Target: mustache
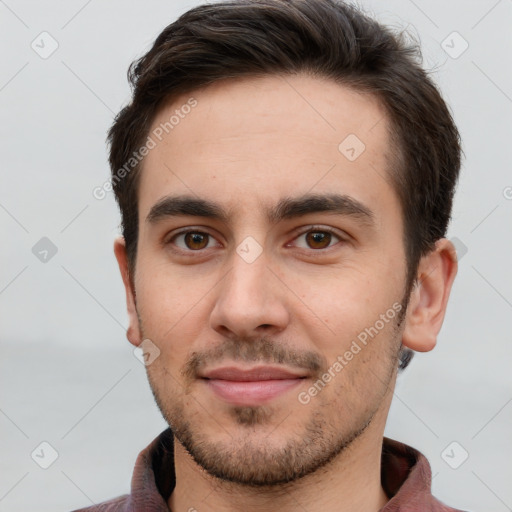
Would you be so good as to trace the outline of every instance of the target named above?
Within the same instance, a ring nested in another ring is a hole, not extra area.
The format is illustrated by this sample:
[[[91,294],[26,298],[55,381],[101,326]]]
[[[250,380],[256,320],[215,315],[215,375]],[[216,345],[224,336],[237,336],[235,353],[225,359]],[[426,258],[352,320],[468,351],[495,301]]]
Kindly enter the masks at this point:
[[[328,365],[326,359],[317,353],[310,351],[299,351],[265,337],[255,338],[232,338],[227,340],[222,344],[211,349],[199,352],[193,352],[181,371],[184,378],[190,382],[198,377],[198,373],[206,367],[224,360],[284,365],[307,371],[315,375],[320,375],[326,371]]]

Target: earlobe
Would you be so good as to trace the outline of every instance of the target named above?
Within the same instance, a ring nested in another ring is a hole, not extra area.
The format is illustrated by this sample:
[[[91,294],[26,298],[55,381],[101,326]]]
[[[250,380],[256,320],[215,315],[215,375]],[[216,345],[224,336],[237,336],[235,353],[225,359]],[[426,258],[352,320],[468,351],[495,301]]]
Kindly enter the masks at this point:
[[[403,345],[415,351],[424,352],[432,350],[436,346],[437,338],[443,322],[452,285],[457,272],[457,259],[455,247],[449,240],[443,238],[437,241],[434,250],[421,258],[418,268],[417,277],[417,282],[412,290],[406,315],[405,324],[402,340]]]
[[[127,331],[127,338],[132,345],[137,346],[142,342],[142,335],[140,331],[139,321],[136,306],[134,285],[130,277],[125,241],[123,237],[118,237],[114,242],[114,250],[125,289],[127,309],[129,320],[129,325]]]

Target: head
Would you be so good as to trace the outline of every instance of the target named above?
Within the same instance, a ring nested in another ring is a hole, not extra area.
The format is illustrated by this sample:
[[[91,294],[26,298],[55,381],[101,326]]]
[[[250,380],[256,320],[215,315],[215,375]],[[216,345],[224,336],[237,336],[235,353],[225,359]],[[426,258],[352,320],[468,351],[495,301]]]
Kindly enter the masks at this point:
[[[114,247],[126,288],[130,325],[127,338],[136,346],[148,338],[160,355],[146,368],[155,399],[180,442],[204,468],[216,476],[248,484],[274,484],[296,479],[326,464],[369,429],[383,428],[398,367],[406,367],[412,352],[433,349],[457,266],[453,246],[445,239],[460,162],[459,135],[446,105],[430,77],[418,64],[419,50],[349,5],[328,0],[240,0],[196,7],[163,30],[148,53],[131,66],[129,78],[133,86],[133,101],[119,113],[109,134],[113,189],[121,210],[123,236]],[[214,369],[241,364],[283,366],[295,376],[289,388],[272,398],[238,402],[207,378]],[[254,462],[250,468],[239,468],[240,456]]]

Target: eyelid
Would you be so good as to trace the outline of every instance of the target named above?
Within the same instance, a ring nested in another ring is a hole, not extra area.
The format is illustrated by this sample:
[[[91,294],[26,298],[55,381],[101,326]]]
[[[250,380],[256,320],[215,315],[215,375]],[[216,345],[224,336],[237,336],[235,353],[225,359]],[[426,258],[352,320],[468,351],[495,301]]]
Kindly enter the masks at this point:
[[[298,248],[304,250],[319,253],[327,251],[335,247],[340,242],[347,242],[349,238],[349,235],[334,228],[328,226],[316,225],[311,225],[309,226],[304,226],[295,230],[292,241],[284,245],[287,247],[291,246],[294,241],[301,236],[310,232],[326,232],[338,238],[339,242],[322,249],[304,248]],[[199,233],[204,234],[213,239],[219,244],[221,245],[217,237],[210,232],[208,228],[189,226],[171,234],[167,234],[162,240],[162,244],[165,246],[172,245],[175,247],[174,251],[185,253],[195,253],[200,254],[211,248],[200,249],[196,250],[188,249],[184,249],[177,246],[172,242],[179,236],[191,233]]]
[[[328,226],[316,225],[310,225],[312,226],[303,227],[299,232],[294,235],[292,242],[287,243],[286,246],[289,246],[294,241],[301,236],[308,233],[313,232],[326,232],[331,234],[338,238],[342,242],[347,242],[350,236],[334,228]],[[314,249],[310,248],[308,249],[300,248],[300,249],[313,251],[318,252],[326,251],[332,248],[338,244],[335,244],[323,249]]]
[[[213,235],[207,228],[201,227],[188,226],[188,227],[182,229],[175,232],[169,233],[164,236],[162,240],[162,245],[165,246],[172,245],[176,248],[174,250],[179,252],[194,253],[202,253],[207,249],[201,249],[195,251],[191,249],[184,249],[177,246],[172,242],[179,236],[184,235],[191,233],[200,233],[206,235],[212,239],[214,239],[220,246],[220,243],[217,236]]]

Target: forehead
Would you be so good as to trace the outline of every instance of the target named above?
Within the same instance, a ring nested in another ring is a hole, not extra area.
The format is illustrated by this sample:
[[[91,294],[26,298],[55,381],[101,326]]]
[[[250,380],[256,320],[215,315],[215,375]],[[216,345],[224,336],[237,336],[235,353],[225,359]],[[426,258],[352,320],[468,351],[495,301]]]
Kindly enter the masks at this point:
[[[225,80],[177,97],[160,109],[155,118],[149,133],[155,144],[143,162],[139,193],[139,215],[143,218],[157,201],[167,194],[191,194],[199,197],[214,198],[234,212],[252,202],[256,212],[257,205],[265,205],[267,209],[281,198],[313,192],[338,192],[368,203],[390,203],[382,207],[396,206],[397,199],[387,174],[390,149],[387,118],[383,107],[373,95],[361,93],[330,80],[302,75],[292,76],[271,76]]]

